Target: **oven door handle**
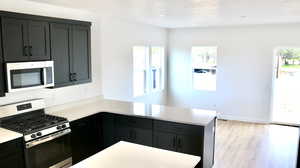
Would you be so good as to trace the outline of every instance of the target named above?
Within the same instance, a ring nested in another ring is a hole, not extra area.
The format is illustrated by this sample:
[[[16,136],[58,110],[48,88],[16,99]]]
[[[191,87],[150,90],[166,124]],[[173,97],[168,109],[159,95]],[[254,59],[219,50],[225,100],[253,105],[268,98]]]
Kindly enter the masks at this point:
[[[43,143],[56,139],[60,137],[71,133],[71,129],[67,129],[62,131],[46,136],[47,137],[43,137],[39,139],[26,143],[26,148],[28,149]]]

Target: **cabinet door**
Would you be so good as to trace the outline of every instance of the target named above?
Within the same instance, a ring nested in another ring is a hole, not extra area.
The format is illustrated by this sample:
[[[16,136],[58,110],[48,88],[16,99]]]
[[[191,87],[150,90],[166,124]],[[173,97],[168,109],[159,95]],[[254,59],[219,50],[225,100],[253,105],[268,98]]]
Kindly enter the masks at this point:
[[[5,96],[5,85],[4,74],[5,76],[4,69],[4,64],[2,52],[2,37],[0,32],[0,97]]]
[[[28,33],[27,21],[12,18],[8,18],[4,17],[3,19],[2,17],[2,25],[3,45],[3,52],[5,61],[8,62],[28,61],[29,59],[28,46],[27,48],[28,43],[28,39],[27,35]]]
[[[23,152],[23,148],[22,139],[20,138],[15,140],[14,140],[0,144],[0,167],[3,168],[21,168],[25,167],[24,162]]]
[[[90,27],[88,26],[73,26],[72,33],[72,61],[73,62],[72,71],[75,75],[75,82],[73,83],[81,83],[90,82],[91,80],[91,60],[90,53],[91,55],[90,44]]]
[[[114,118],[114,114],[105,113],[101,113],[102,123],[102,131],[101,129],[102,137],[102,145],[103,149],[108,147],[116,143],[116,141],[114,136],[115,131]]]
[[[153,146],[157,148],[173,151],[176,151],[176,135],[171,133],[161,132],[156,131],[152,134],[154,134],[153,142]]]
[[[132,140],[133,133],[131,128],[129,127],[124,126],[116,125],[116,133],[115,138],[117,142],[122,141],[132,142],[133,144],[133,138]]]
[[[177,135],[177,152],[189,154],[198,156],[202,156],[203,144],[203,138],[199,136],[187,135]]]
[[[71,33],[71,28],[69,25],[63,24],[52,24],[50,25],[51,47],[51,52],[52,58],[54,61],[54,71],[55,87],[60,87],[70,85],[73,83],[70,79],[70,75],[71,55],[71,43],[70,45],[71,37],[70,39]]]
[[[29,50],[28,48],[29,52],[30,60],[35,61],[50,60],[50,48],[49,29],[49,24],[46,22],[33,21],[29,21],[28,24],[28,28]]]
[[[81,119],[74,122],[71,122],[71,126],[72,134],[71,133],[72,141],[72,153],[73,163],[77,163],[83,160],[100,151],[101,149],[100,145],[101,145],[99,133],[99,127],[97,126],[99,123],[96,116],[89,116],[91,117]]]
[[[143,145],[149,146],[153,146],[152,140],[153,138],[153,134],[152,130],[148,129],[134,128],[133,127],[131,134],[133,140],[132,142]]]

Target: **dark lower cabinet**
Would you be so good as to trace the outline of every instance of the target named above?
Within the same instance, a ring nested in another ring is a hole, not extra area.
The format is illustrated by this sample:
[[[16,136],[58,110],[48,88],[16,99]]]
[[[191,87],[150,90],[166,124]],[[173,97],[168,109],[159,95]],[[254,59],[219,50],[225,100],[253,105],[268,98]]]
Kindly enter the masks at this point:
[[[191,125],[158,120],[138,117],[113,114],[108,112],[106,113],[102,113],[72,122],[71,121],[72,137],[72,147],[74,164],[120,141],[125,141],[142,145],[151,146],[162,149],[193,155],[201,157],[201,160],[197,166],[197,168],[212,168],[214,163],[215,137],[215,120],[205,126]]]
[[[154,137],[153,135],[154,147],[168,150],[197,156],[201,156],[201,162],[197,166],[197,168],[212,168],[214,161],[215,135],[214,131],[215,127],[215,121],[213,121],[207,126],[198,126],[192,125],[182,124],[171,122],[154,120]]]
[[[101,151],[101,143],[100,124],[100,120],[98,115],[93,115],[95,116],[90,116],[82,119],[71,122],[71,126],[72,134],[71,132],[72,148],[72,153],[73,163],[75,164],[81,161],[98,152]]]
[[[101,126],[102,126],[100,130],[102,137],[101,135],[102,141],[102,149],[104,149],[116,143],[117,141],[115,139],[115,131],[114,118],[114,114],[108,113],[100,113],[101,121]]]
[[[176,138],[176,134],[164,132],[154,131],[153,144],[154,147],[167,150],[173,151],[177,151]]]
[[[23,147],[23,142],[21,138],[14,140],[1,144],[0,145],[0,167],[3,168],[25,168],[24,160]]]
[[[115,120],[115,137],[116,141],[125,141],[148,146],[153,146],[153,141],[152,143],[153,135],[153,129],[152,131],[153,120],[151,119],[140,118],[132,116],[128,116],[116,115]]]

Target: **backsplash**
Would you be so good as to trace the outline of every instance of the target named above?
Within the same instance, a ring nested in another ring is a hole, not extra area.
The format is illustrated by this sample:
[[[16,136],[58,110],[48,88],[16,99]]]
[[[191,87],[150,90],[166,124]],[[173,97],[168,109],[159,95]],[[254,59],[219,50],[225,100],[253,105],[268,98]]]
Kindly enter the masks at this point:
[[[7,92],[6,97],[0,97],[0,105],[3,105],[16,102],[33,99],[40,98],[44,98],[46,103],[46,107],[67,103],[84,99],[99,96],[101,96],[101,88],[98,84],[98,86],[94,83],[89,83],[91,84],[86,84],[80,85],[61,88],[55,89],[41,89],[24,91],[13,93],[8,93]]]

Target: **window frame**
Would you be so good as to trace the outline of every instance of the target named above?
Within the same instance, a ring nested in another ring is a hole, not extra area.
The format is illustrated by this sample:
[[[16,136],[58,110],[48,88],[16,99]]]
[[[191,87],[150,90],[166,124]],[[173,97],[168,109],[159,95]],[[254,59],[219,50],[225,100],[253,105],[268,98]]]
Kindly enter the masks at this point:
[[[217,80],[218,64],[219,50],[219,46],[215,45],[195,45],[191,47],[190,51],[191,65],[190,63],[191,67],[191,79],[192,77],[191,87],[193,91],[202,92],[216,92],[217,90]],[[216,66],[217,64],[216,73],[216,79],[215,84],[216,82],[215,86],[216,85],[215,89],[212,90],[208,89],[196,89],[194,86],[194,69],[195,69],[193,65],[193,52],[192,52],[194,47],[215,47],[216,49],[217,54],[216,55]]]
[[[133,82],[132,84],[133,88],[132,90],[133,98],[144,96],[150,94],[150,93],[161,92],[165,89],[165,65],[165,46],[161,46],[157,45],[153,46],[149,45],[134,45],[132,48],[133,67],[133,76],[132,80]],[[148,52],[148,53],[146,56],[146,69],[144,70],[145,74],[144,83],[144,93],[142,94],[135,94],[134,80],[134,76],[136,72],[140,72],[142,71],[137,71],[134,66],[134,48],[137,47],[143,47],[147,48]],[[156,47],[162,48],[162,50],[161,67],[155,69],[160,69],[160,87],[156,89],[153,89],[153,85],[152,62],[152,48],[153,48]]]

